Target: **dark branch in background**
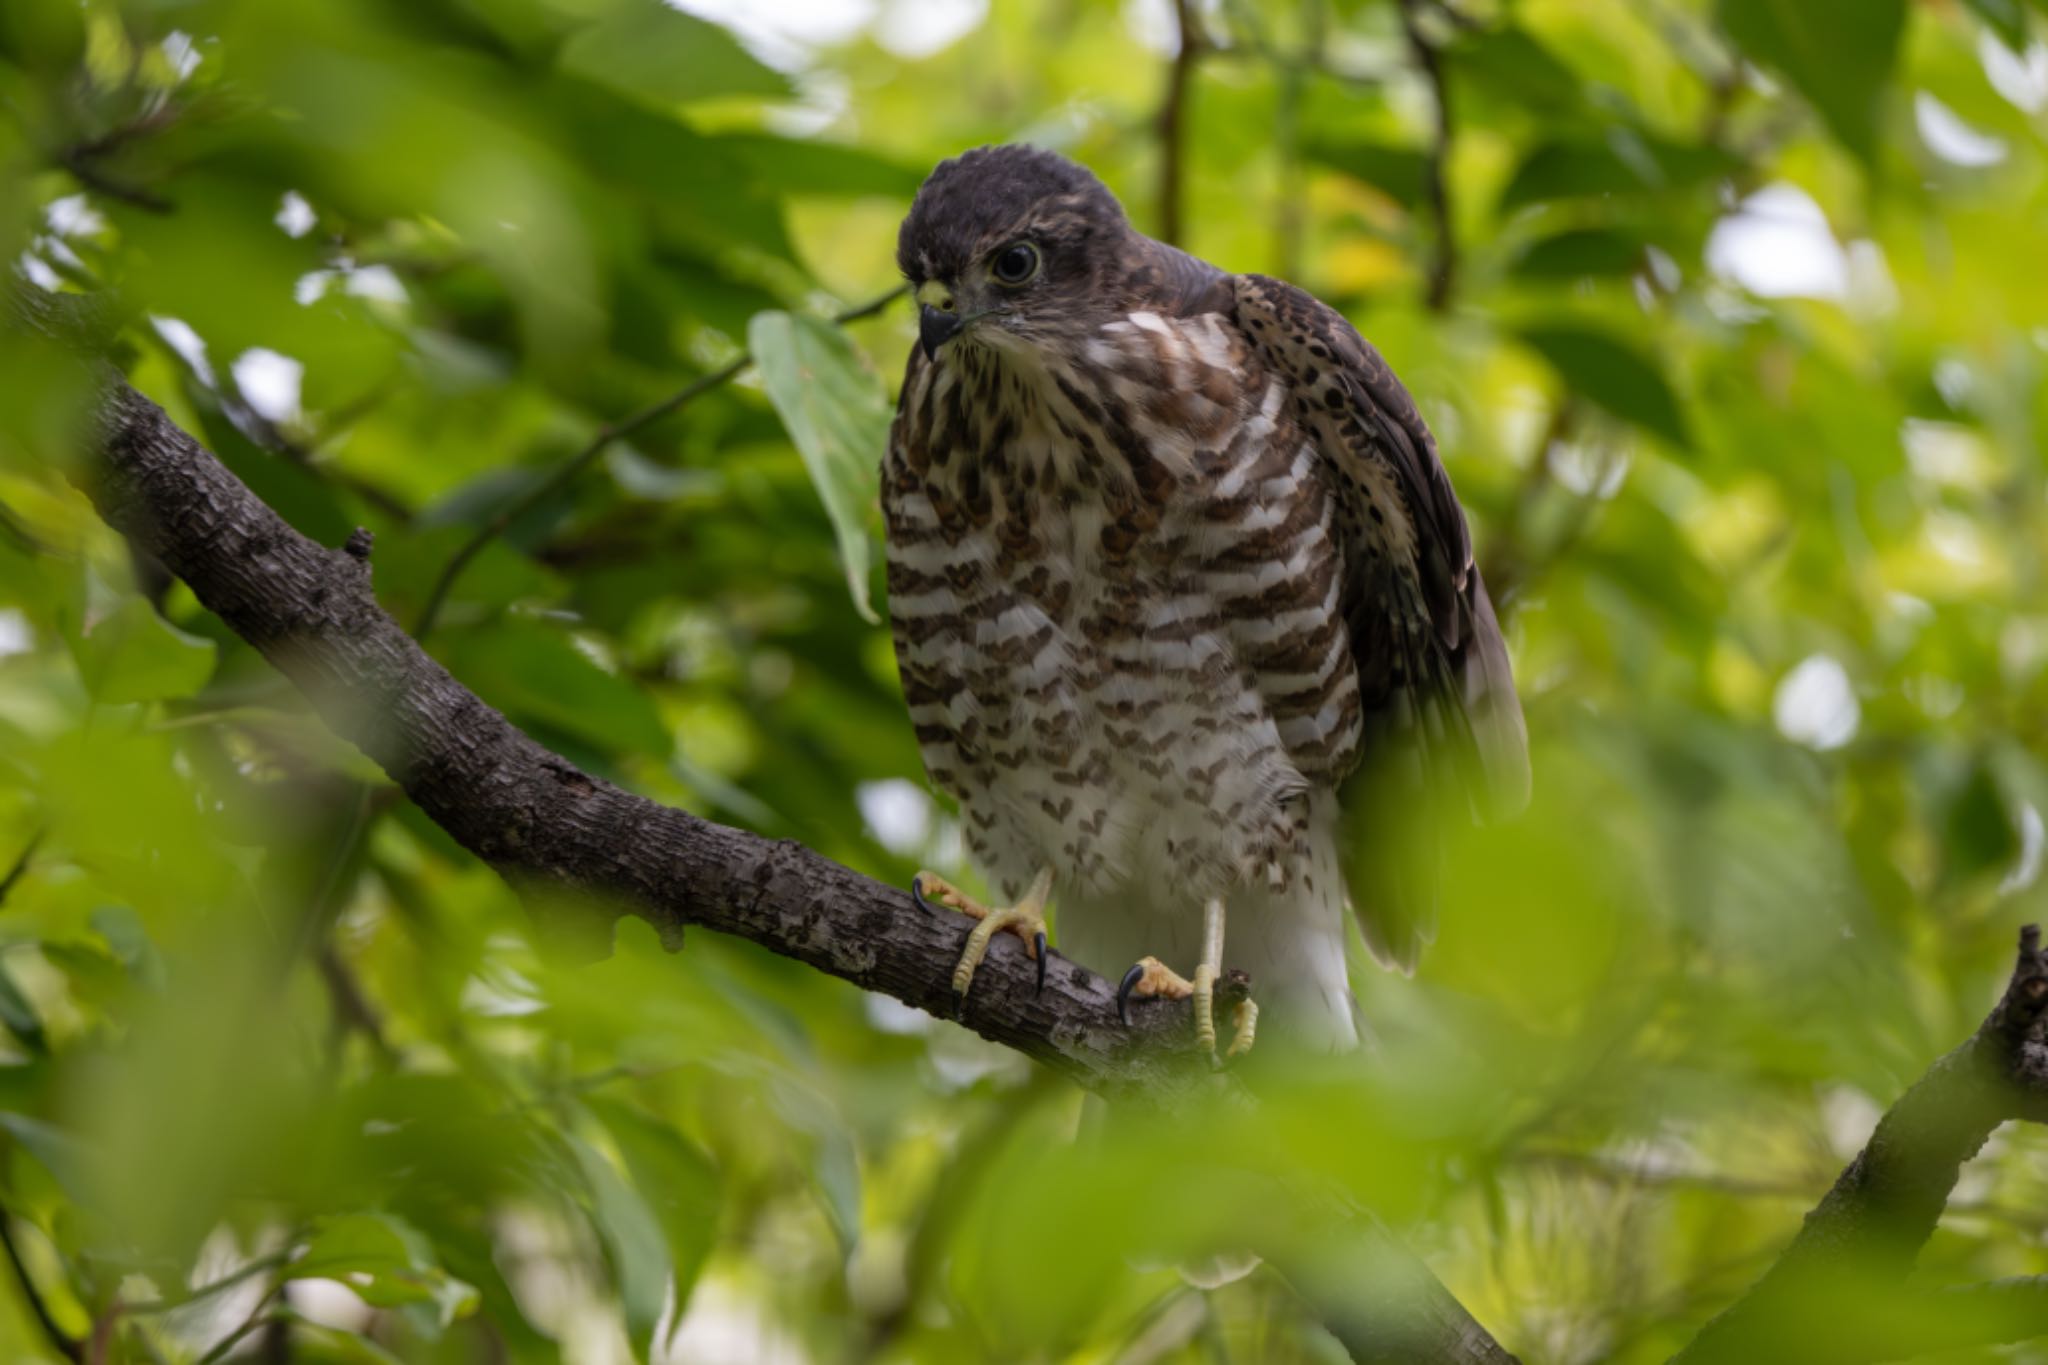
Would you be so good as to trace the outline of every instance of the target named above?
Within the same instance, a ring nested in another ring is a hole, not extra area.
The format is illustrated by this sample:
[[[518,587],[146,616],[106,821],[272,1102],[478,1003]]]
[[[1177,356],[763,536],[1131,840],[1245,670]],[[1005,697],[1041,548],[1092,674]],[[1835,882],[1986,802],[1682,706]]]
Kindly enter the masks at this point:
[[[520,519],[568,486],[616,441],[637,432],[672,413],[704,393],[737,377],[751,362],[751,355],[743,352],[733,360],[633,414],[603,426],[584,447],[562,463],[556,470],[495,514],[453,554],[436,579],[412,630],[422,640],[431,634],[454,583],[473,558]],[[873,300],[835,315],[834,322],[842,324],[876,314],[907,291],[907,286],[899,286]]]
[[[1223,0],[1230,27],[1224,44],[1210,46],[1207,53],[1219,58],[1250,58],[1271,69],[1278,85],[1275,118],[1274,145],[1279,164],[1274,226],[1274,273],[1283,278],[1298,278],[1301,272],[1300,254],[1304,227],[1305,196],[1300,111],[1312,77],[1319,77],[1377,95],[1384,87],[1379,76],[1332,66],[1324,52],[1328,17],[1324,0],[1305,0],[1302,18],[1303,36],[1290,48],[1273,41],[1258,7],[1243,0]]]
[[[1731,1365],[1763,1359],[1797,1360],[1815,1365],[1851,1365],[1923,1352],[1935,1346],[1910,1344],[1924,1338],[1942,1346],[1994,1343],[2048,1331],[2048,1290],[2031,1280],[1919,1293],[1905,1286],[1918,1252],[1936,1226],[1965,1162],[1975,1156],[1993,1131],[2007,1120],[2048,1118],[2048,1049],[2042,1042],[2043,1013],[2048,1011],[2048,957],[2041,952],[2039,929],[2022,930],[2018,960],[2006,993],[1973,1037],[1935,1064],[1896,1102],[1782,1255],[1746,1295],[1708,1325],[1671,1365]]]
[[[125,182],[107,173],[99,164],[101,159],[114,155],[133,142],[142,140],[172,125],[182,113],[182,106],[164,100],[103,134],[56,149],[51,159],[84,187],[151,213],[168,214],[176,207],[169,199],[152,191]]]
[[[174,211],[175,206],[170,200],[149,190],[117,180],[98,167],[93,160],[78,149],[64,149],[58,156],[59,164],[83,187],[151,213],[168,214]]]
[[[1530,581],[1545,574],[1577,540],[1591,522],[1598,502],[1593,494],[1576,494],[1564,526],[1555,529],[1540,548],[1532,542],[1531,522],[1547,493],[1557,485],[1556,460],[1558,449],[1574,440],[1580,425],[1580,405],[1569,392],[1560,399],[1490,543],[1484,570],[1485,581],[1499,606],[1512,605]]]
[[[1425,299],[1430,311],[1441,312],[1448,308],[1454,291],[1458,256],[1447,181],[1447,166],[1453,134],[1451,101],[1439,51],[1421,27],[1418,16],[1419,0],[1399,0],[1399,11],[1404,34],[1414,62],[1431,87],[1435,119],[1434,135],[1424,165],[1424,190],[1437,231],[1435,257],[1430,270]]]
[[[1159,239],[1173,245],[1182,244],[1186,118],[1189,88],[1197,64],[1208,46],[1191,0],[1174,0],[1177,46],[1167,74],[1166,88],[1157,114],[1155,127],[1160,157],[1158,195]]]

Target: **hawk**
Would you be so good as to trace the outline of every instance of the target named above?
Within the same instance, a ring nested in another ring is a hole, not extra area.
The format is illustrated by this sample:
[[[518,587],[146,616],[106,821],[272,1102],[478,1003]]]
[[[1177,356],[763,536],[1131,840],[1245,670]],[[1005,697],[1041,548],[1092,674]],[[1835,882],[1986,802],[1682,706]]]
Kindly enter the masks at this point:
[[[1510,812],[1526,800],[1529,778],[1524,725],[1498,621],[1475,564],[1464,516],[1427,425],[1383,358],[1334,310],[1280,279],[1226,272],[1135,230],[1112,193],[1088,170],[1044,149],[983,146],[941,163],[924,182],[900,231],[897,258],[921,309],[881,478],[892,633],[906,699],[929,778],[959,801],[969,853],[1007,905],[987,907],[929,871],[918,874],[914,894],[980,918],[952,981],[962,1001],[995,932],[1017,933],[1045,972],[1047,906],[1057,899],[1062,951],[1102,971],[1130,966],[1118,997],[1193,996],[1199,1042],[1216,1056],[1215,1000],[1229,915],[1229,965],[1248,971],[1271,1028],[1318,1049],[1348,1048],[1357,1036],[1345,966],[1347,889],[1367,946],[1380,962],[1409,972],[1434,931],[1436,835],[1426,798],[1454,791],[1480,814]],[[1250,1045],[1259,1006],[1236,1004],[1228,1057]]]

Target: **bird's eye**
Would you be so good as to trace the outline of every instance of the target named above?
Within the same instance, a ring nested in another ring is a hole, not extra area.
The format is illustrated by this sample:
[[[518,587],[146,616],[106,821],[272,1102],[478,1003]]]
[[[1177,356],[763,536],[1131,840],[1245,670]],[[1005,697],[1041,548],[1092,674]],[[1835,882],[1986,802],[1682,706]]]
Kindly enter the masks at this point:
[[[1019,242],[1004,248],[996,255],[991,268],[993,277],[998,283],[1012,287],[1021,286],[1035,277],[1040,267],[1040,255],[1036,248],[1028,242]]]

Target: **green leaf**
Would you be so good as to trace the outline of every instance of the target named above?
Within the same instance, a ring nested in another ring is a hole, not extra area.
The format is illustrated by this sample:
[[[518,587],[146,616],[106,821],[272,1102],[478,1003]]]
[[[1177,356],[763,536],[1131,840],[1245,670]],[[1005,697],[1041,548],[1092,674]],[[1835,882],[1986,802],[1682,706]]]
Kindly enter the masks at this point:
[[[749,167],[763,187],[777,192],[828,195],[879,195],[909,198],[923,180],[923,172],[864,148],[841,143],[752,132],[723,134],[707,140]]]
[[[410,1224],[392,1214],[358,1213],[328,1219],[288,1270],[290,1278],[325,1278],[345,1284],[372,1306],[424,1310],[407,1316],[431,1336],[474,1309],[478,1301],[477,1290],[442,1270],[427,1239]]]
[[[1750,57],[1783,73],[1810,101],[1839,140],[1865,162],[1874,162],[1884,92],[1896,62],[1907,11],[1906,0],[1720,0],[1718,15],[1723,28]]]
[[[1520,337],[1554,366],[1572,390],[1616,416],[1643,427],[1679,447],[1689,446],[1690,438],[1677,398],[1657,365],[1629,345],[1608,334],[1572,325],[1524,328]]]
[[[1475,90],[1508,97],[1536,112],[1553,116],[1575,110],[1585,104],[1580,82],[1572,70],[1520,27],[1496,26],[1467,31],[1444,53],[1451,72],[1470,81]]]
[[[1421,201],[1427,162],[1427,155],[1419,149],[1397,145],[1365,142],[1318,142],[1307,144],[1303,153],[1309,160],[1341,172],[1380,190],[1411,210]]]
[[[717,1238],[722,1185],[719,1174],[707,1153],[672,1128],[620,1103],[591,1099],[587,1108],[604,1123],[623,1159],[633,1185],[658,1223],[666,1245],[675,1307],[675,1321],[679,1325],[691,1293]]]
[[[129,594],[111,611],[71,639],[72,650],[85,687],[97,701],[113,704],[141,702],[188,696],[202,689],[213,674],[216,648],[212,641],[184,633],[164,620],[145,598]]]
[[[1993,29],[2010,50],[2016,53],[2024,52],[2028,44],[2029,35],[2026,14],[2019,0],[1964,0],[1987,26]]]
[[[166,968],[139,915],[133,907],[121,903],[97,906],[89,915],[89,925],[104,940],[111,955],[136,981],[151,989],[161,989],[166,982]]]
[[[540,723],[578,737],[608,753],[631,752],[666,758],[675,743],[652,700],[636,685],[604,670],[560,631],[530,621],[510,619],[450,639],[450,669],[486,701],[518,720]]]
[[[826,321],[771,310],[755,316],[749,327],[749,344],[767,392],[798,449],[833,526],[852,598],[862,618],[872,623],[879,620],[870,603],[867,583],[872,550],[867,529],[868,513],[876,500],[880,465],[887,443],[892,411],[885,394],[842,330]]]
[[[862,1197],[858,1150],[845,1120],[826,1097],[794,1074],[779,1074],[770,1078],[769,1099],[780,1117],[791,1128],[809,1134],[814,1142],[810,1160],[810,1171],[816,1197],[844,1251],[850,1252],[860,1236]]]
[[[1516,258],[1512,267],[1515,273],[1528,278],[1563,279],[1631,274],[1643,265],[1645,242],[1633,234],[1609,229],[1574,229],[1536,240],[1525,247]]]
[[[30,1051],[43,1052],[46,1046],[44,1031],[40,1017],[5,965],[4,959],[0,959],[0,1024],[4,1024]]]
[[[786,97],[791,93],[787,79],[749,54],[729,32],[714,24],[652,0],[621,0],[612,14],[572,36],[563,46],[558,60],[563,69],[653,105],[668,108],[694,100],[735,95]]]
[[[590,1214],[610,1262],[633,1343],[650,1342],[660,1319],[671,1277],[671,1263],[662,1228],[645,1201],[606,1158],[587,1143],[573,1136],[565,1136],[592,1197]]]
[[[1740,168],[1742,162],[1722,149],[1666,141],[1623,123],[1608,128],[1601,138],[1572,138],[1541,144],[1520,164],[1503,192],[1499,210],[1504,214],[1535,203],[1581,197],[1640,196],[1687,189],[1716,179]]]
[[[1994,773],[1986,763],[1975,764],[1965,780],[1948,797],[1942,821],[1943,874],[1950,882],[1960,882],[2009,865],[2020,852],[2020,841]]]
[[[73,1198],[79,1198],[84,1188],[87,1150],[78,1138],[68,1131],[27,1114],[0,1110],[0,1128],[17,1140]]]

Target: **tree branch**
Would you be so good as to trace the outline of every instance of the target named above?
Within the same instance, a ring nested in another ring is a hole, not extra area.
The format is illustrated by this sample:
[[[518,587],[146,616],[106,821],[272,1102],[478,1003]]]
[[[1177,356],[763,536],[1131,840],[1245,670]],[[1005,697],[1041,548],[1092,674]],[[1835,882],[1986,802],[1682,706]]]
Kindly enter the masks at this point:
[[[1806,1220],[1793,1242],[1750,1291],[1702,1330],[1671,1365],[1716,1365],[1766,1358],[1842,1363],[1896,1358],[1915,1352],[1900,1345],[1922,1313],[1930,1330],[1955,1318],[1954,1305],[1997,1302],[2011,1311],[1963,1318],[2006,1330],[2025,1309],[2035,1332],[2048,1329],[2041,1293],[1986,1285],[1919,1295],[1900,1292],[1919,1250],[1934,1230],[1962,1169],[2003,1121],[2048,1118],[2048,1050],[2041,1037],[2048,996],[2048,956],[2041,951],[2039,928],[2023,928],[2017,963],[2007,991],[1973,1037],[1934,1064],[1883,1116],[1869,1141]],[[1859,1320],[1874,1311],[1888,1328],[1880,1332],[1844,1331],[1851,1306]],[[2010,1339],[1977,1334],[1973,1343]]]
[[[1183,228],[1183,193],[1188,92],[1195,68],[1207,45],[1191,0],[1174,0],[1177,47],[1168,70],[1166,88],[1155,121],[1160,157],[1158,191],[1159,239],[1171,245],[1181,245]]]
[[[1458,257],[1454,225],[1447,184],[1447,166],[1453,134],[1452,108],[1447,81],[1438,49],[1422,29],[1418,16],[1418,0],[1397,0],[1402,27],[1413,60],[1431,88],[1434,111],[1434,136],[1424,166],[1424,189],[1437,230],[1436,250],[1424,300],[1433,313],[1447,310],[1454,291]]]

